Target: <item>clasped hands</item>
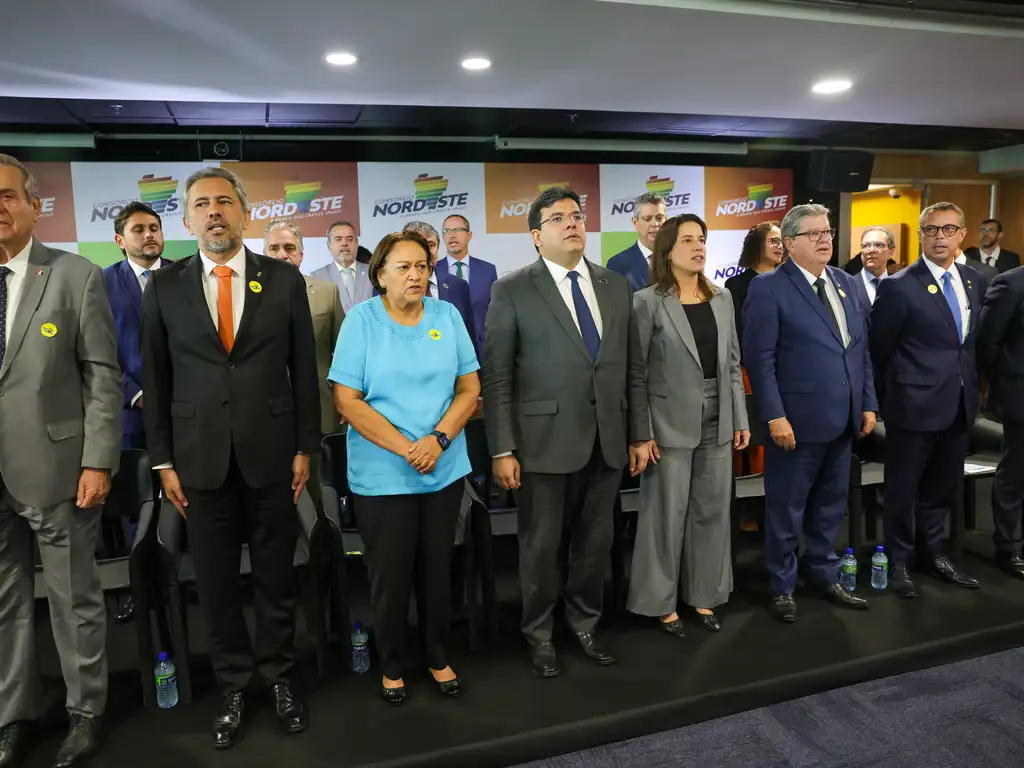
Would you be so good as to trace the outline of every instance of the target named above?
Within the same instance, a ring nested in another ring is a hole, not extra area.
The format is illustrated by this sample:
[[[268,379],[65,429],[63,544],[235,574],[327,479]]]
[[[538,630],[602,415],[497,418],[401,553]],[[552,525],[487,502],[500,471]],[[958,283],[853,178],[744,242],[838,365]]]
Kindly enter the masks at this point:
[[[442,452],[439,440],[434,435],[429,435],[412,443],[408,449],[405,456],[407,463],[423,475],[430,474],[435,469],[437,461]]]

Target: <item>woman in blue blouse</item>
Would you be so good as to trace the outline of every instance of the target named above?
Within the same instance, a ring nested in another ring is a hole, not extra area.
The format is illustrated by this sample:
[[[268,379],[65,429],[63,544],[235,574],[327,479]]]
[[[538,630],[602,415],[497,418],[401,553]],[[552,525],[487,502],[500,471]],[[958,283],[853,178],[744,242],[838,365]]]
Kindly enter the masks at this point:
[[[417,232],[387,235],[378,245],[369,264],[369,279],[380,295],[353,307],[347,314],[338,337],[329,379],[333,384],[337,408],[348,424],[348,481],[353,494],[356,522],[365,544],[375,622],[377,650],[383,666],[382,697],[393,706],[405,702],[406,619],[413,582],[425,608],[419,620],[425,643],[427,665],[442,695],[453,697],[461,692],[459,681],[446,660],[451,608],[450,564],[465,478],[471,470],[463,429],[476,407],[480,391],[477,360],[472,341],[455,306],[427,296],[431,260],[427,242]]]

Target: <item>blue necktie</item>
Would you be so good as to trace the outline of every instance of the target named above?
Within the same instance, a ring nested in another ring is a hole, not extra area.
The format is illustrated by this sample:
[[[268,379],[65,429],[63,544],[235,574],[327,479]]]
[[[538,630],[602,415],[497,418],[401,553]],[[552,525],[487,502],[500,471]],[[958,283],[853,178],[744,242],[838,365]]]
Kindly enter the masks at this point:
[[[12,274],[12,270],[5,266],[0,266],[0,366],[2,366],[6,349],[6,334],[8,293],[7,276]]]
[[[960,306],[956,296],[952,285],[950,272],[943,273],[943,294],[952,312],[956,328],[958,343],[962,344],[963,340],[963,330]]]
[[[582,337],[594,361],[596,361],[600,345],[600,337],[592,314],[579,285],[580,274],[575,271],[569,271],[568,276],[572,283],[572,296]]]

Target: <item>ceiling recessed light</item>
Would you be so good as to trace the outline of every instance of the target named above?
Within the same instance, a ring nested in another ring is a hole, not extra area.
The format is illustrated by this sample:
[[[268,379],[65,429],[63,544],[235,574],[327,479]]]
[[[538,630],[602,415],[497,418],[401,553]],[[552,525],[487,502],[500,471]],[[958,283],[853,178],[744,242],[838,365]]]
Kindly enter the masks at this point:
[[[481,57],[472,57],[464,59],[461,63],[461,66],[465,69],[475,71],[485,70],[491,67],[491,62],[489,59]]]
[[[347,52],[333,52],[325,55],[325,61],[329,64],[335,66],[350,66],[356,63],[359,59],[354,54]]]
[[[816,82],[812,88],[813,92],[820,95],[825,95],[841,93],[846,91],[852,88],[852,81],[842,78],[836,79],[827,79]]]

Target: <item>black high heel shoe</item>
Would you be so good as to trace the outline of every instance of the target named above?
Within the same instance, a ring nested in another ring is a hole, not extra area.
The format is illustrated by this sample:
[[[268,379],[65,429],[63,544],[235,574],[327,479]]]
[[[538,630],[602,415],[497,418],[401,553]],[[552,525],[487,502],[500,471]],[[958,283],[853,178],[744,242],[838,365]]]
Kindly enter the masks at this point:
[[[381,687],[381,695],[385,702],[391,706],[400,706],[406,701],[406,688],[404,685],[396,688],[385,688],[382,682]]]
[[[720,622],[714,613],[706,614],[695,612],[697,623],[705,629],[712,632],[718,632],[721,628]]]
[[[428,669],[428,674],[435,684],[440,694],[447,698],[455,698],[460,696],[462,691],[460,681],[457,676],[450,680],[444,681],[437,680],[433,675],[432,671]]]

